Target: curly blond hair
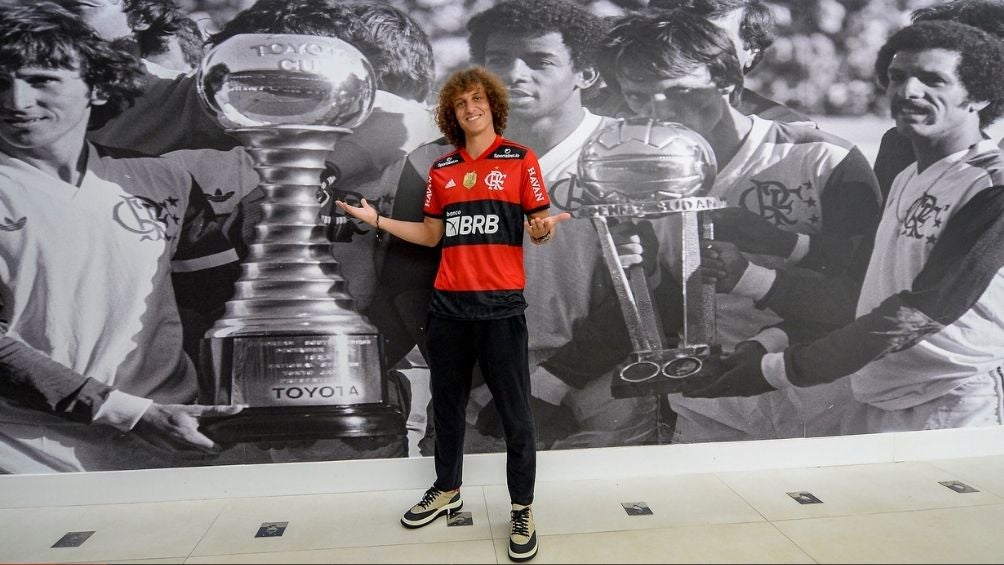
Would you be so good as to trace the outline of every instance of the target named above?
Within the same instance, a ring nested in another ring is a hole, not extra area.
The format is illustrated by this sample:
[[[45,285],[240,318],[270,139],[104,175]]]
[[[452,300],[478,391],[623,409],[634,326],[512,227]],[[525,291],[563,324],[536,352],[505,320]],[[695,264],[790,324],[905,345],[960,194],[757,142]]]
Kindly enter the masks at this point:
[[[457,71],[450,75],[439,91],[438,102],[435,114],[435,121],[441,132],[452,145],[459,148],[465,146],[465,135],[458,122],[454,108],[454,100],[478,85],[483,87],[489,102],[495,132],[501,136],[507,124],[508,112],[508,94],[503,82],[499,77],[482,67],[472,67]]]

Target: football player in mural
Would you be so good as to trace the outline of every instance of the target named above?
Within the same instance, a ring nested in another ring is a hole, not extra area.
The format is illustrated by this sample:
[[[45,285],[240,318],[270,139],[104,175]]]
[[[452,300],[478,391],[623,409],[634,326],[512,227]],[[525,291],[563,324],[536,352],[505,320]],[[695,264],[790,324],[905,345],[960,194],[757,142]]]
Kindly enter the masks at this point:
[[[725,351],[776,351],[786,346],[787,334],[772,328],[784,315],[790,332],[812,334],[851,317],[857,285],[837,283],[835,278],[807,268],[842,272],[860,241],[871,241],[880,211],[876,179],[863,155],[851,143],[808,126],[773,121],[743,114],[730,104],[742,89],[743,74],[731,40],[718,26],[687,11],[678,10],[626,16],[617,21],[602,46],[600,61],[604,78],[622,92],[635,114],[682,123],[708,140],[717,160],[718,174],[710,193],[729,205],[718,217],[735,216],[717,235],[743,244],[743,252],[729,241],[712,241],[713,250],[704,250],[733,268],[717,281],[717,341]],[[723,441],[837,434],[844,410],[851,402],[849,391],[839,383],[822,387],[774,393],[751,399],[700,399],[671,394],[668,401],[677,418],[672,442]],[[652,221],[662,250],[678,245],[667,228],[678,219],[671,217]],[[664,308],[680,297],[669,274],[661,278],[671,288],[658,290],[657,299]],[[796,310],[792,315],[775,311],[775,306]],[[672,320],[672,308],[667,308],[663,321]],[[661,262],[676,254],[659,253]]]
[[[549,216],[550,202],[534,150],[502,137],[508,119],[507,89],[500,78],[477,66],[451,74],[440,91],[436,119],[442,133],[456,149],[434,162],[428,176],[424,222],[384,218],[363,199],[359,208],[339,200],[338,205],[352,216],[409,242],[432,247],[442,242],[442,254],[429,311],[427,338],[434,419],[436,480],[423,497],[401,520],[406,527],[422,527],[452,509],[460,508],[465,417],[475,363],[479,364],[501,417],[507,444],[507,479],[512,507],[512,527],[508,555],[518,561],[530,559],[537,553],[537,540],[531,513],[536,469],[535,425],[530,403],[530,376],[528,368],[526,306],[523,255],[524,228],[537,246],[553,240],[558,223],[571,217],[567,212]]]
[[[1004,4],[998,0],[955,0],[916,9],[911,15],[912,22],[950,20],[974,26],[1004,40]],[[882,138],[875,160],[874,168],[884,197],[888,194],[892,182],[897,175],[915,160],[912,143],[894,126],[888,130]]]
[[[733,369],[691,394],[696,397],[741,396],[811,391],[819,382],[848,381],[860,406],[846,421],[845,433],[900,431],[1002,424],[1002,365],[1004,358],[1004,250],[1000,243],[1004,228],[1004,157],[992,140],[985,139],[981,131],[1004,112],[1004,45],[995,36],[958,22],[936,21],[915,23],[893,35],[880,50],[875,71],[887,95],[897,130],[910,140],[916,160],[894,179],[876,238],[857,307],[856,321],[812,343],[793,345],[782,352],[743,357]]]
[[[111,47],[75,15],[47,2],[23,7],[0,7],[0,176],[2,180],[0,257],[3,337],[0,341],[0,404],[4,416],[0,431],[0,469],[12,473],[125,469],[188,464],[191,454],[211,453],[220,447],[198,430],[200,416],[234,415],[241,407],[195,406],[197,380],[191,360],[184,354],[178,309],[169,279],[174,270],[204,292],[180,298],[184,307],[212,311],[228,297],[237,274],[236,254],[213,221],[212,210],[188,172],[161,158],[125,155],[85,141],[85,131],[102,113],[113,114],[137,94],[138,67],[135,59]]]
[[[733,42],[744,75],[750,73],[763,59],[774,40],[774,16],[770,8],[761,0],[650,0],[648,9],[684,9],[707,19],[724,30]],[[745,87],[736,104],[737,110],[747,115],[754,114],[768,120],[815,125],[810,118],[778,102],[763,96]]]

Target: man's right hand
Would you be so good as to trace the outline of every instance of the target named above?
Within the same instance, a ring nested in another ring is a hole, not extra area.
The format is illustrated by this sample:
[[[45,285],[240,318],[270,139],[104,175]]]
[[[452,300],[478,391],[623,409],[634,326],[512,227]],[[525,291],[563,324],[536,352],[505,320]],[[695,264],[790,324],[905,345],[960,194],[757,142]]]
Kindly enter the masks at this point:
[[[610,225],[610,232],[618,254],[622,269],[627,269],[634,265],[643,265],[646,274],[650,275],[655,272],[658,264],[659,243],[653,227],[650,222],[642,220],[636,223],[623,221]]]
[[[716,291],[720,293],[730,293],[736,286],[748,267],[749,261],[744,257],[735,244],[726,241],[708,240],[701,240],[701,275],[706,284],[715,284]]]
[[[199,431],[199,417],[222,417],[235,415],[243,410],[243,406],[181,405],[176,404],[168,405],[153,403],[147,410],[132,431],[146,441],[159,448],[170,451],[189,451],[196,450],[208,453],[217,453],[222,449],[217,443]]]

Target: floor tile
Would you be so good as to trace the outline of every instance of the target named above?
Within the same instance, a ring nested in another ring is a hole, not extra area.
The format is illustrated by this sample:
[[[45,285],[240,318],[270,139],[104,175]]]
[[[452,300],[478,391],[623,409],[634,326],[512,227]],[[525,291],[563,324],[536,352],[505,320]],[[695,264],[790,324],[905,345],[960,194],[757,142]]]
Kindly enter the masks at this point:
[[[52,508],[0,509],[0,521],[4,526],[0,531],[0,562],[49,562],[106,561],[158,558],[170,558],[189,555],[226,505],[224,501],[193,501],[118,505],[78,506]],[[51,548],[66,532],[95,531],[81,546],[72,548]]]
[[[421,498],[424,490],[413,490],[243,499],[229,501],[217,520],[193,552],[192,556],[212,556],[243,553],[256,553],[441,542],[453,542],[490,539],[486,508],[481,488],[473,487],[464,489],[464,511],[471,512],[474,525],[461,527],[447,527],[445,517],[417,530],[405,529],[399,522],[401,514]],[[255,538],[255,534],[263,522],[290,522],[281,537]]]
[[[534,563],[812,563],[810,558],[768,522],[738,524],[721,524],[613,532],[541,536],[539,550]],[[496,553],[499,563],[507,563],[505,538],[496,539]]]
[[[473,541],[391,545],[385,546],[299,551],[283,551],[264,553],[221,555],[189,558],[185,564],[218,563],[492,563],[496,563],[495,551],[492,540],[477,540]]]
[[[938,482],[957,478],[926,462],[912,462],[801,469],[790,469],[736,473],[719,473],[719,477],[769,520],[778,520],[940,508],[1001,503],[1004,499],[988,492],[959,494],[943,486]],[[800,504],[785,493],[807,490],[821,500],[823,504]]]
[[[698,475],[679,475],[656,478],[603,481],[546,482],[537,484],[534,505],[534,517],[539,534],[545,535],[660,528],[705,523],[709,524],[763,521],[763,517],[712,474]],[[500,486],[485,487],[493,537],[508,536],[509,518],[511,508],[507,488]],[[622,506],[622,502],[645,502],[654,513],[650,515],[629,516]]]
[[[844,563],[857,562],[880,563],[1000,563],[1004,552],[1004,538],[1001,534],[1001,526],[1004,521],[1004,504],[982,506],[828,518],[798,520],[775,522],[776,527],[819,563]]]
[[[934,460],[927,462],[931,465],[944,471],[945,480],[959,480],[983,491],[989,492],[1004,498],[1004,455],[992,456],[956,459]]]

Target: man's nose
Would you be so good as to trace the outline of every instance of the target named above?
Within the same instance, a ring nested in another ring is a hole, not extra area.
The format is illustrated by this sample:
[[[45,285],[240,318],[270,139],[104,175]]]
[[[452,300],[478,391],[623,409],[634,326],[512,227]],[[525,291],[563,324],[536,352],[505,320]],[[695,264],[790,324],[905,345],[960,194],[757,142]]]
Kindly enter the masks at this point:
[[[2,89],[0,97],[5,108],[16,110],[20,110],[30,108],[34,106],[36,100],[33,89],[24,80],[13,80]]]
[[[923,83],[915,77],[908,77],[899,85],[898,92],[903,98],[921,98],[924,92]]]
[[[516,84],[527,80],[531,68],[521,58],[514,58],[505,62],[502,69],[496,72],[503,79],[507,85]]]
[[[647,110],[647,117],[668,121],[677,121],[677,105],[663,93],[656,93],[649,98],[646,104]]]

